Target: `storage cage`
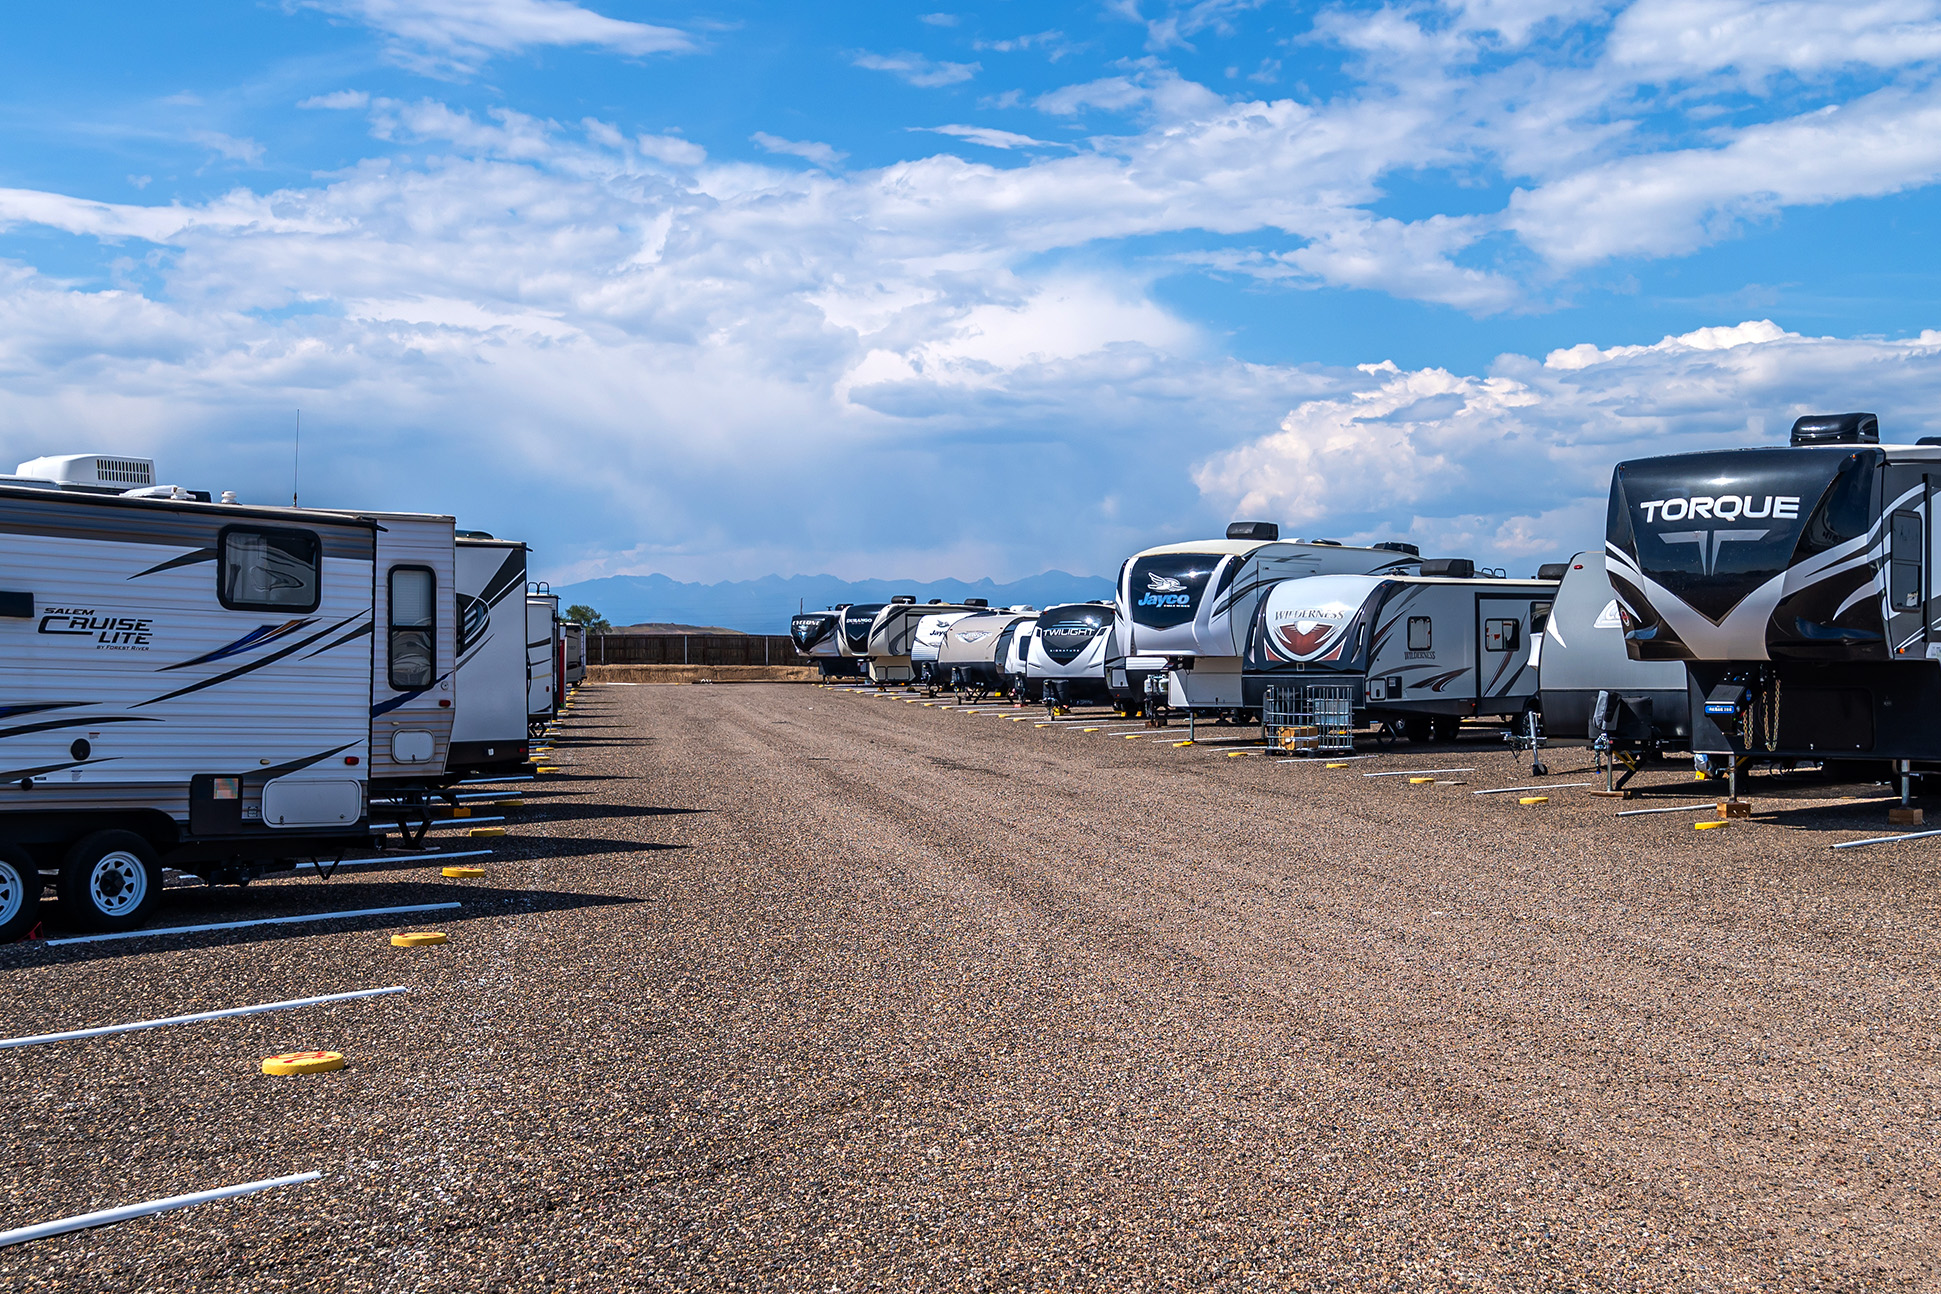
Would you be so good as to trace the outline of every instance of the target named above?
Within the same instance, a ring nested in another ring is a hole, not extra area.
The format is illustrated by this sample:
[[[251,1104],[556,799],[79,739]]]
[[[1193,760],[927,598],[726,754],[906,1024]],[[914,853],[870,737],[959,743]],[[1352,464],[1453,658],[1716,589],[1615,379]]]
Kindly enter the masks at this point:
[[[1353,753],[1353,722],[1354,686],[1347,684],[1287,684],[1267,686],[1262,703],[1263,737],[1270,748],[1277,748],[1293,755],[1329,756]]]

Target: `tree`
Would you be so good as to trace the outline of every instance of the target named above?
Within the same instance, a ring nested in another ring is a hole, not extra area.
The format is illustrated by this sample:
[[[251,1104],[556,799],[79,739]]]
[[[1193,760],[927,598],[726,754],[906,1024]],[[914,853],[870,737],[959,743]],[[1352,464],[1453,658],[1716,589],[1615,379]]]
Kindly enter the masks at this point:
[[[564,613],[566,619],[583,625],[588,633],[603,634],[612,632],[612,627],[605,618],[590,606],[583,604],[576,604],[567,608]]]

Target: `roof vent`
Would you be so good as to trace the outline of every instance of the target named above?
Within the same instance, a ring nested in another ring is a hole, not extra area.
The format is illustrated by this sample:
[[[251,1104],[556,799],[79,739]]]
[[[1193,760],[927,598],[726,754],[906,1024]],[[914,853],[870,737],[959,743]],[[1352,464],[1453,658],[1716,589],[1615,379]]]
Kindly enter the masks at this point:
[[[1871,413],[1856,412],[1841,414],[1806,415],[1797,419],[1792,428],[1790,442],[1793,446],[1860,443],[1871,444],[1879,442],[1879,428],[1877,416]]]
[[[1308,540],[1307,542],[1314,545],[1331,546],[1339,547],[1344,545],[1339,541],[1328,539],[1317,539]]]
[[[894,595],[890,600],[891,604],[914,604],[916,601],[914,595]]]
[[[1569,563],[1551,563],[1540,565],[1535,578],[1546,581],[1559,581],[1564,578],[1569,568]]]
[[[1397,552],[1416,557],[1420,557],[1420,547],[1414,544],[1398,541],[1385,541],[1373,544],[1372,547],[1378,550]]]
[[[461,529],[453,531],[456,538],[478,540],[491,540],[495,537],[489,532],[479,530],[468,530]],[[233,502],[232,498],[224,501]]]
[[[64,485],[110,489],[116,492],[156,485],[154,465],[151,459],[92,454],[45,456],[20,464],[16,470],[18,475],[52,480]]]
[[[970,607],[981,608],[988,608],[989,604],[988,599],[980,598],[969,598],[964,601],[963,605]]]
[[[1452,558],[1426,560],[1421,563],[1420,574],[1426,577],[1461,579],[1469,579],[1475,576],[1474,564],[1470,559]]]
[[[1275,541],[1280,538],[1278,523],[1259,521],[1239,521],[1231,523],[1226,529],[1226,538],[1230,540]]]

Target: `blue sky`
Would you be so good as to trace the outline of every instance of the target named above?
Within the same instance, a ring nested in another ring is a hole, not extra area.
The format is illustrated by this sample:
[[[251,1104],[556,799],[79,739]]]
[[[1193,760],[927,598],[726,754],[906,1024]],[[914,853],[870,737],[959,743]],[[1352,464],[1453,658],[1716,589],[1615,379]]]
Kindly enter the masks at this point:
[[[1127,0],[1079,4],[674,6],[614,0],[331,0],[155,6],[79,1],[9,11],[0,74],[0,458],[100,448],[151,454],[179,482],[269,501],[288,495],[290,423],[302,408],[307,503],[453,511],[468,525],[526,537],[555,579],[660,571],[687,580],[798,573],[1011,579],[1049,568],[1108,574],[1136,547],[1209,533],[1239,515],[1276,518],[1294,535],[1390,539],[1521,568],[1597,542],[1610,464],[1636,454],[1772,440],[1799,411],[1868,408],[1910,435],[1941,433],[1936,235],[1941,232],[1941,0],[1451,0],[1406,4]]]

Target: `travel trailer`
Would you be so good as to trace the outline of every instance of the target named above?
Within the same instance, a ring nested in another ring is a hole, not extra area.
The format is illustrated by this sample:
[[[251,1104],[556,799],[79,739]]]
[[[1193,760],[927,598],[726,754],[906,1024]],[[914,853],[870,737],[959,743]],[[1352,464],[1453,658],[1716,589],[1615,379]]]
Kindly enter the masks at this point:
[[[459,532],[455,551],[457,683],[448,772],[456,776],[515,769],[526,763],[528,750],[524,591],[527,584],[527,546],[519,541],[499,540],[481,532]]]
[[[912,653],[919,627],[926,617],[949,613],[967,614],[988,608],[988,602],[981,599],[958,605],[946,604],[939,600],[919,604],[913,596],[903,595],[894,598],[877,613],[871,623],[866,641],[867,671],[870,680],[878,684],[906,684],[916,680]]]
[[[1538,664],[1541,714],[1544,732],[1554,737],[1606,738],[1612,751],[1686,750],[1691,747],[1690,707],[1684,667],[1679,662],[1633,660],[1628,651],[1616,596],[1607,576],[1604,554],[1584,551],[1566,562],[1550,615],[1543,633]]]
[[[841,652],[840,640],[842,615],[849,604],[843,604],[825,611],[803,612],[791,618],[790,636],[798,653],[815,661],[821,677],[853,677],[862,674],[861,661],[855,658],[845,658]]]
[[[1910,444],[1881,444],[1874,414],[1804,416],[1795,422],[1788,446],[1682,454],[1622,462],[1613,473],[1607,524],[1608,571],[1632,660],[1682,663],[1686,669],[1694,753],[1726,755],[1735,776],[1741,756],[1789,760],[1896,760],[1904,779],[1914,763],[1941,764],[1941,586],[1934,504],[1941,491],[1941,437]]]
[[[1092,602],[1047,607],[1040,615],[1034,632],[1029,636],[1025,656],[1026,677],[1039,690],[1045,703],[1056,711],[1077,704],[1109,704],[1114,698],[1108,679],[1108,661],[1116,618],[1114,602]]]
[[[558,624],[558,598],[544,582],[529,584],[526,599],[526,640],[528,733],[535,737],[551,722],[563,698],[562,662]]]
[[[934,688],[939,682],[937,664],[945,633],[951,625],[969,615],[979,614],[988,604],[982,600],[972,600],[967,604],[980,610],[950,611],[925,615],[918,622],[910,644],[910,659],[916,682]]]
[[[937,667],[941,680],[964,702],[980,701],[992,693],[1003,691],[1007,685],[1000,663],[1008,657],[1018,625],[1035,613],[1028,607],[1012,608],[968,615],[949,626],[940,647]]]
[[[51,873],[66,919],[89,928],[120,929],[138,925],[158,898],[164,865],[238,884],[300,858],[329,858],[370,841],[369,794],[381,775],[391,793],[442,777],[451,726],[454,658],[451,519],[208,503],[206,495],[155,484],[148,461],[85,455],[37,461],[0,487],[0,521],[10,538],[0,550],[0,735],[9,750],[0,778],[10,789],[0,809],[0,937],[17,937],[34,922],[43,873]]]
[[[1226,538],[1150,548],[1134,556],[1123,566],[1118,590],[1118,613],[1130,627],[1127,656],[1164,657],[1169,675],[1169,705],[1187,709],[1240,709],[1246,706],[1241,676],[1246,637],[1260,599],[1269,587],[1285,579],[1328,574],[1405,574],[1419,567],[1419,551],[1409,544],[1385,544],[1362,549],[1325,541],[1280,541],[1278,525],[1265,522],[1238,522],[1228,527]]]
[[[1259,602],[1246,653],[1246,703],[1251,709],[1271,700],[1277,713],[1296,712],[1285,692],[1272,698],[1267,691],[1319,685],[1348,688],[1356,722],[1387,721],[1412,740],[1453,739],[1464,717],[1514,718],[1533,708],[1539,690],[1532,645],[1545,626],[1558,586],[1554,581],[1475,577],[1470,562],[1451,559],[1421,563],[1422,575],[1326,575],[1280,581]]]
[[[1037,613],[1023,616],[1014,624],[1010,640],[1001,647],[996,657],[1000,679],[999,692],[1012,696],[1017,701],[1034,703],[1042,699],[1042,686],[1030,677],[1027,664],[1039,622]]]

